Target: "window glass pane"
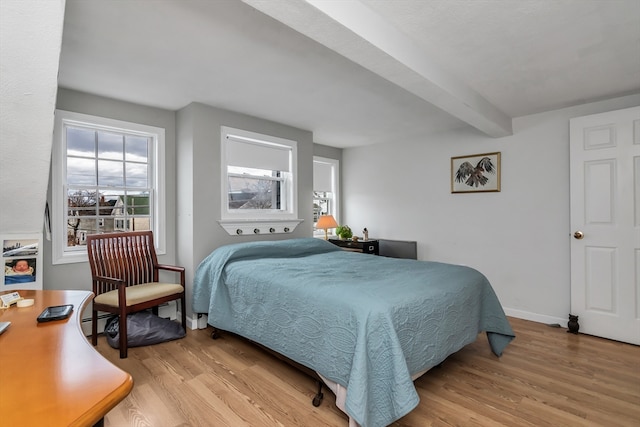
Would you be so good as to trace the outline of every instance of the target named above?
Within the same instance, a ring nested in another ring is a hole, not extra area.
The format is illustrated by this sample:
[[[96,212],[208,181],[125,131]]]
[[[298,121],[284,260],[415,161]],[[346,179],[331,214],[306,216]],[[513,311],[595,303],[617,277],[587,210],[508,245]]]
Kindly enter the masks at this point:
[[[132,163],[125,163],[126,173],[126,187],[144,188],[148,187],[148,164]]]
[[[228,179],[228,209],[279,209],[281,188],[281,181],[263,179],[252,177],[240,177],[230,176]]]
[[[152,229],[151,216],[151,200],[148,192],[131,192],[127,191],[125,195],[119,197],[116,203],[114,211],[115,226],[117,230],[128,231],[146,231]]]
[[[98,160],[98,185],[103,186],[124,186],[123,162],[106,160]]]
[[[318,220],[321,215],[325,215],[332,214],[331,203],[332,197],[329,195],[332,193],[321,193],[319,194],[314,192],[313,208],[314,220],[313,218],[314,225]]]
[[[81,233],[90,232],[95,232],[97,228],[96,216],[97,210],[97,204],[99,200],[99,195],[98,191],[79,189],[70,189],[67,193],[67,247],[71,247],[85,244]]]
[[[98,157],[101,159],[106,159],[123,160],[123,136],[119,134],[116,134],[104,132],[98,132]]]
[[[96,209],[95,202],[91,202],[91,204],[84,205],[70,206],[69,209],[70,213],[73,213],[75,217],[76,216],[86,217],[87,216],[95,216],[96,214]]]
[[[95,132],[96,131],[78,128],[68,127],[66,130],[67,154],[71,156],[91,157],[95,157]]]
[[[110,232],[119,230],[115,226],[115,219],[118,214],[123,215],[123,209],[118,210],[118,201],[121,200],[124,191],[108,190],[100,193],[100,197],[99,220],[101,223],[99,228],[101,232]]]
[[[127,191],[126,195],[123,198],[127,214],[132,215],[140,216],[141,215],[149,215],[150,211],[150,198],[148,193],[142,192],[137,192]]]
[[[109,217],[114,215],[114,211],[116,203],[123,191],[116,191],[110,190],[108,191],[101,191],[99,194],[99,215],[102,217]]]
[[[95,160],[81,158],[69,157],[67,160],[67,185],[96,185]]]
[[[68,222],[67,245],[69,247],[86,245],[86,235],[91,234],[95,234],[101,230],[98,224],[98,219],[94,216],[81,216],[79,217],[70,217]]]
[[[95,215],[96,213],[97,192],[89,190],[76,190],[70,189],[68,192],[68,203],[69,215],[78,216]]]
[[[138,162],[147,163],[148,159],[148,151],[150,140],[151,139],[147,137],[126,135],[125,140],[125,155],[127,161],[133,161]]]

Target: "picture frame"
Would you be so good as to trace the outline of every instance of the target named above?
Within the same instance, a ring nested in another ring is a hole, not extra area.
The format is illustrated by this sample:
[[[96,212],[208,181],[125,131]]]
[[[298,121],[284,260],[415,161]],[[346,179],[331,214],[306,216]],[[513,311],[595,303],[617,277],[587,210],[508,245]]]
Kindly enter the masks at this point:
[[[0,276],[0,291],[38,290],[42,290],[42,274],[43,270],[42,257],[42,233],[34,233],[32,234],[6,234],[0,235],[0,241],[2,244],[2,276]]]
[[[451,157],[451,193],[499,192],[501,191],[501,152],[486,153]]]

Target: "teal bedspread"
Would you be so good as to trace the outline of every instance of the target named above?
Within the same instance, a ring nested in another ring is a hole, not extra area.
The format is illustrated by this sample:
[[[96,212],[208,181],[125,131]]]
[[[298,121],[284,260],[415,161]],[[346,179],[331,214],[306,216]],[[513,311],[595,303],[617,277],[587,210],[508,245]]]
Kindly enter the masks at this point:
[[[485,330],[492,350],[498,357],[515,335],[488,280],[473,268],[441,263],[387,258],[344,251],[323,240],[310,238],[278,241],[241,243],[218,248],[199,265],[194,281],[193,312],[208,314],[208,323],[217,328],[233,332],[266,346],[342,385],[347,387],[346,410],[362,427],[386,426],[410,412],[420,401],[410,376],[439,364],[449,355],[476,340],[478,333]]]

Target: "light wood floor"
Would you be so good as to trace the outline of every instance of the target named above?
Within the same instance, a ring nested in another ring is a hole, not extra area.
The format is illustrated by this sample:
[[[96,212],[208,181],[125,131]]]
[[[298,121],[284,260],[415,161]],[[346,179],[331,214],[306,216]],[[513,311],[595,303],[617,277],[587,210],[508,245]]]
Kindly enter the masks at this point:
[[[543,324],[509,318],[517,336],[500,359],[492,354],[484,334],[475,342],[448,358],[440,368],[433,369],[415,382],[421,401],[415,410],[393,424],[394,427],[421,426],[640,426],[640,347],[583,335],[570,334],[563,328],[554,328]],[[105,417],[106,427],[146,427],[203,426],[211,427],[274,426],[347,426],[347,418],[335,405],[335,396],[326,390],[323,403],[317,408],[310,404],[316,387],[309,378],[255,346],[231,335],[213,341],[209,335],[211,330],[189,331],[185,339],[152,346],[129,349],[129,359],[119,360],[117,350],[110,348],[102,336],[97,349],[114,363],[133,375],[134,387],[130,395]]]

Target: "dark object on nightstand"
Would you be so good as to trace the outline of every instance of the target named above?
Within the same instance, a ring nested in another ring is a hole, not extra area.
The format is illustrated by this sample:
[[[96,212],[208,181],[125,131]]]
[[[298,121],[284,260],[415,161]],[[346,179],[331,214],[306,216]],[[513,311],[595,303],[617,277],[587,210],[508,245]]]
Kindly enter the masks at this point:
[[[328,239],[329,242],[346,250],[365,253],[370,254],[379,255],[379,241],[377,240],[358,241],[335,239]]]
[[[578,316],[569,314],[568,330],[567,332],[578,334],[579,329]]]

